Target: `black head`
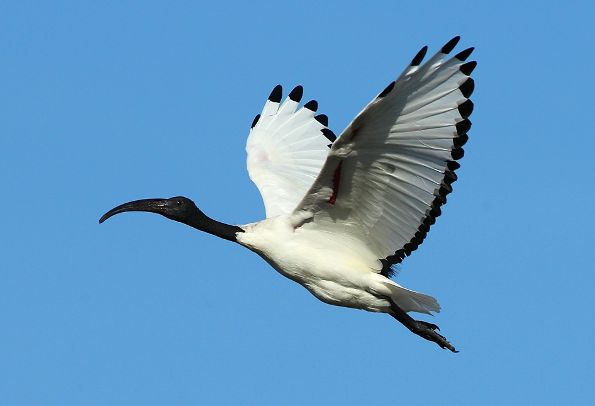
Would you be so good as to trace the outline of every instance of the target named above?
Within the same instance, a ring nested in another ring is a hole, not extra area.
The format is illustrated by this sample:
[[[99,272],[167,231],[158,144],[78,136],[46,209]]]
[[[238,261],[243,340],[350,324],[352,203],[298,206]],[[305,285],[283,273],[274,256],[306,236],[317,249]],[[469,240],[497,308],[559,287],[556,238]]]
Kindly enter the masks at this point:
[[[114,215],[124,212],[133,211],[140,211],[156,213],[164,216],[172,220],[188,224],[196,220],[204,215],[197,207],[192,200],[182,196],[178,196],[167,199],[145,199],[133,201],[117,206],[106,213],[100,218],[99,223],[103,222]]]
[[[107,212],[100,218],[99,223],[103,222],[112,216],[122,212],[133,211],[140,211],[156,213],[166,217],[169,219],[180,222],[197,229],[217,236],[227,240],[237,242],[237,234],[244,231],[241,227],[230,225],[216,221],[210,218],[197,208],[193,201],[183,196],[178,196],[167,199],[146,199],[129,202],[116,207]]]

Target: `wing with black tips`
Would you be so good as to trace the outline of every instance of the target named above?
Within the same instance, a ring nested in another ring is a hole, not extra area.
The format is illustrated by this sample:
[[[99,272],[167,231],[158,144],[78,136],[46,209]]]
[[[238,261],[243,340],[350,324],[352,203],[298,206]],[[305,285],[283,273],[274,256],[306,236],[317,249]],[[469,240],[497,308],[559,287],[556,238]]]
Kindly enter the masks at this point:
[[[333,145],[319,176],[296,210],[308,213],[314,219],[303,226],[345,233],[357,238],[378,256],[379,262],[373,266],[386,275],[390,274],[392,265],[400,262],[420,245],[446,201],[446,195],[452,191],[452,184],[457,178],[454,171],[460,166],[456,161],[463,156],[463,149],[471,123],[468,118],[473,110],[473,104],[469,98],[474,89],[474,81],[469,77],[477,62],[464,62],[474,49],[465,50],[452,57],[448,56],[460,38],[456,36],[426,62],[422,64],[428,47],[422,48],[402,74],[366,106],[348,126]]]
[[[291,213],[313,183],[320,171],[328,153],[330,145],[337,137],[327,128],[328,120],[326,114],[315,115],[319,104],[313,99],[300,108],[299,104],[304,90],[299,86],[295,87],[281,104],[282,89],[279,84],[272,91],[263,109],[262,113],[256,116],[252,124],[246,147],[247,155],[247,166],[250,177],[257,186],[263,199],[267,218]]]

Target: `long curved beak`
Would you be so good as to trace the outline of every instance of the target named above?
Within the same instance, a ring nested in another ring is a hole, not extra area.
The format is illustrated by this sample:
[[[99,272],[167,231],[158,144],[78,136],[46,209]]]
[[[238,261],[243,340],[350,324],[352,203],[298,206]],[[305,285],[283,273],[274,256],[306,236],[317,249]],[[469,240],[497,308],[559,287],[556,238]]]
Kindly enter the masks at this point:
[[[123,212],[134,211],[138,211],[151,212],[161,214],[163,214],[167,206],[168,199],[142,199],[125,203],[114,208],[105,213],[99,220],[99,223],[102,223],[109,218],[115,215]]]

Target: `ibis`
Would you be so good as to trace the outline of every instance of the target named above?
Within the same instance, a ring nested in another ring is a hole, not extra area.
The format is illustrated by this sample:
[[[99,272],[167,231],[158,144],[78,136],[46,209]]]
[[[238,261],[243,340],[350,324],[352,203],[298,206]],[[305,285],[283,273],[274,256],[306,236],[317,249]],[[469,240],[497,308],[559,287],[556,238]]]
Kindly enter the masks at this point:
[[[460,39],[457,35],[424,62],[428,48],[424,45],[399,76],[367,104],[337,137],[329,127],[327,115],[317,114],[318,102],[312,100],[300,105],[304,89],[297,85],[284,100],[280,84],[273,89],[261,112],[253,120],[246,145],[248,174],[259,190],[265,205],[266,219],[243,225],[231,225],[212,219],[186,197],[158,198],[132,201],[113,208],[100,218],[100,223],[118,213],[133,211],[151,212],[241,245],[255,252],[281,274],[303,286],[318,299],[329,304],[389,314],[412,332],[450,351],[457,352],[435,324],[412,318],[408,312],[432,314],[440,311],[440,306],[434,297],[401,286],[393,280],[394,267],[418,248],[439,215],[457,178],[458,160],[463,157],[473,104],[469,98],[474,89],[474,81],[470,76],[477,63],[467,60],[474,48],[450,55]]]

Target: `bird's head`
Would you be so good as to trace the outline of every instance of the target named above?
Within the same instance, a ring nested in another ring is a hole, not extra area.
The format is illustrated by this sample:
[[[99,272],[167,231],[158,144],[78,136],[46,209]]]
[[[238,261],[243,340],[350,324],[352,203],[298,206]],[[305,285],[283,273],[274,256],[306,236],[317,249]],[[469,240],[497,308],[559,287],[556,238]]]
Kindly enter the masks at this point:
[[[170,219],[187,224],[197,220],[204,215],[197,207],[193,201],[183,196],[178,196],[166,199],[145,199],[133,201],[117,206],[106,213],[100,218],[99,223],[102,223],[109,218],[119,213],[131,211],[140,211],[156,213],[164,216]]]

